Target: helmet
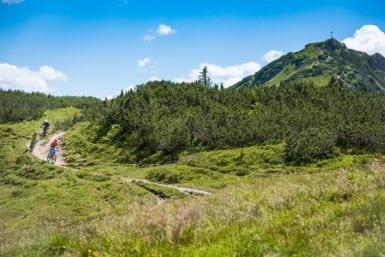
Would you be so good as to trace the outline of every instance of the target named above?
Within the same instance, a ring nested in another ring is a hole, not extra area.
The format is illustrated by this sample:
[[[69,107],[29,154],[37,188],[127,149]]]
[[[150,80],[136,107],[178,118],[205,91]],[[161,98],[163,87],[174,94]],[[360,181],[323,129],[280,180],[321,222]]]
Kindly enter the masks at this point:
[[[36,129],[33,133],[33,134],[37,134],[37,133]]]
[[[43,121],[47,123],[48,121],[49,120],[45,120]]]

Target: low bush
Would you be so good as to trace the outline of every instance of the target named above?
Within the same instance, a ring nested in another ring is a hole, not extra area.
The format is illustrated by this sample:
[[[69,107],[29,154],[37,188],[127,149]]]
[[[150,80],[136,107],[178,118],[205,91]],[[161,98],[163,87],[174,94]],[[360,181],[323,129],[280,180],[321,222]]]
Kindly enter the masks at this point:
[[[297,163],[308,163],[314,159],[327,158],[333,156],[333,148],[336,144],[336,139],[335,135],[328,130],[323,128],[311,128],[302,131],[302,132],[291,135],[288,140],[285,148],[286,158],[289,161],[293,161]]]
[[[182,180],[183,176],[182,175],[171,171],[166,169],[162,169],[158,170],[150,170],[147,175],[146,178],[152,181],[161,182],[170,184],[174,183],[178,183]]]

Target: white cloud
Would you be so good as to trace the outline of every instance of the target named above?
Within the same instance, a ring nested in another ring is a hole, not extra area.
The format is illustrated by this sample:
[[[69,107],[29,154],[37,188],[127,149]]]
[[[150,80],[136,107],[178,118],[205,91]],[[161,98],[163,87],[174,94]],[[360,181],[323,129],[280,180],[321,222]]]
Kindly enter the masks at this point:
[[[53,89],[48,85],[47,81],[67,81],[66,75],[60,71],[58,71],[51,67],[47,66],[43,66],[37,71],[33,71],[26,67],[19,67],[6,63],[0,63],[0,89],[11,89],[15,90],[17,89],[26,91],[30,91],[49,92]]]
[[[343,44],[344,42],[348,48],[365,52],[369,54],[379,53],[385,56],[385,35],[383,31],[381,31],[379,27],[375,25],[365,25],[359,29],[355,31],[354,36],[343,40]]]
[[[279,58],[284,55],[284,53],[280,51],[276,50],[270,50],[270,51],[266,53],[263,57],[265,61],[269,63]]]
[[[151,41],[155,39],[155,36],[154,36],[150,34],[145,34],[143,40],[146,41]]]
[[[39,70],[39,74],[41,78],[47,81],[53,81],[57,80],[61,81],[65,81],[67,80],[66,75],[61,72],[62,71],[57,71],[53,68],[48,66],[41,66]]]
[[[157,33],[160,35],[165,36],[170,35],[176,33],[176,31],[169,26],[164,24],[162,24],[158,26]]]
[[[25,0],[1,0],[1,3],[4,4],[18,4],[23,2]]]
[[[184,81],[189,82],[197,80],[200,73],[202,69],[206,66],[208,70],[209,76],[213,82],[218,84],[223,83],[224,87],[228,87],[236,83],[241,80],[245,77],[253,74],[258,71],[261,67],[258,63],[254,62],[246,62],[248,63],[237,64],[224,67],[219,65],[206,63],[201,63],[198,68],[191,70],[188,77],[178,77],[174,79],[177,82],[182,82]]]
[[[176,33],[176,30],[169,26],[164,24],[160,24],[156,29],[150,29],[146,31],[146,33],[143,38],[144,41],[151,41],[157,38],[158,37],[165,36],[169,36]]]
[[[138,60],[138,67],[142,67],[141,68],[146,66],[150,61],[150,58],[146,57],[144,59]]]
[[[148,81],[160,81],[161,79],[155,76],[153,76],[149,78]]]

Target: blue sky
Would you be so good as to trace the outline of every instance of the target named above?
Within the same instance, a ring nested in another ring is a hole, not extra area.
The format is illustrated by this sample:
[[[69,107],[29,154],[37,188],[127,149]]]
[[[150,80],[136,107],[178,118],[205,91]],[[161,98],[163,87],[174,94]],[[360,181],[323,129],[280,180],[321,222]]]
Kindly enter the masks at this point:
[[[168,1],[96,0],[92,1],[78,0],[0,0],[0,88],[6,88],[48,92],[58,95],[93,95],[101,98],[117,94],[122,90],[152,79],[164,79],[176,81],[192,80],[203,65],[208,65],[210,73],[214,80],[229,85],[244,76],[251,74],[282,54],[287,52],[300,50],[307,43],[324,40],[330,36],[329,32],[333,29],[335,38],[342,41],[351,38],[347,42],[354,48],[371,53],[379,52],[385,55],[384,37],[385,23],[383,12],[385,8],[385,1],[368,0],[364,1],[304,1],[248,1],[242,0],[216,1]],[[375,27],[363,27],[366,25],[375,25]]]

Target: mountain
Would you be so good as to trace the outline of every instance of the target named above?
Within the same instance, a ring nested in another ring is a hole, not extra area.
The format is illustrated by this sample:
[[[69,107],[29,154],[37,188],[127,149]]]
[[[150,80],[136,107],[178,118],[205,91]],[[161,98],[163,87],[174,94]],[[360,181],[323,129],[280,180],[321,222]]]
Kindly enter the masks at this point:
[[[342,43],[334,39],[329,39],[323,42],[312,43],[305,46],[301,51],[289,53],[272,62],[253,75],[249,76],[232,86],[234,88],[278,85],[282,82],[301,79],[309,79],[322,86],[327,84],[332,76],[336,76],[349,88],[361,90],[365,92],[372,92],[380,90],[385,90],[385,58],[379,54],[369,55],[363,52],[349,49]]]

